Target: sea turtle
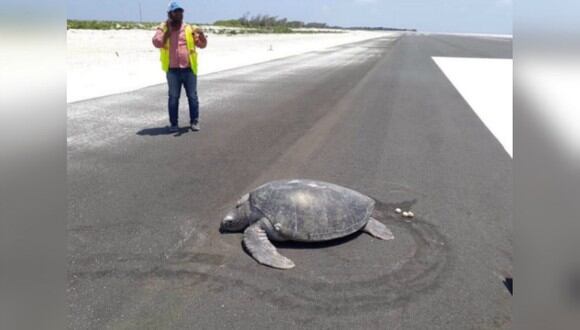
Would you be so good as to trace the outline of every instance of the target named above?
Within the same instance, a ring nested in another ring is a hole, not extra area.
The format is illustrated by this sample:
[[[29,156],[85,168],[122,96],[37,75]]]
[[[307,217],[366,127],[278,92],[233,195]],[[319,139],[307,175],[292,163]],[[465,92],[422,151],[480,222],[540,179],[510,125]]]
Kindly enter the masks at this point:
[[[353,190],[331,183],[301,179],[268,182],[245,195],[238,201],[236,207],[225,216],[220,227],[220,232],[236,232],[244,230],[243,242],[252,257],[260,263],[274,268],[289,269],[296,266],[291,260],[279,254],[270,240],[277,241],[317,242],[330,240],[346,236],[360,230],[380,239],[389,240],[394,238],[392,232],[382,223],[371,217],[375,203],[373,199]]]

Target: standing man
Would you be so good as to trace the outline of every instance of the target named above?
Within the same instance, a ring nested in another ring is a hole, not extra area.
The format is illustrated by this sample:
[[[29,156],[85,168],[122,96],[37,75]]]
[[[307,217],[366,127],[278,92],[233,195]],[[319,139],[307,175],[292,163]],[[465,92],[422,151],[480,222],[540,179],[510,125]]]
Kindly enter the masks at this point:
[[[169,91],[169,97],[168,104],[170,124],[169,131],[174,132],[179,131],[178,122],[178,114],[179,100],[181,92],[181,86],[184,86],[188,100],[190,120],[190,126],[193,131],[199,131],[199,105],[197,93],[197,56],[196,47],[205,48],[207,44],[207,40],[202,30],[198,27],[183,23],[183,14],[184,10],[175,0],[169,3],[167,11],[168,19],[158,27],[155,35],[153,38],[153,45],[161,51],[161,60],[162,68],[166,73]]]

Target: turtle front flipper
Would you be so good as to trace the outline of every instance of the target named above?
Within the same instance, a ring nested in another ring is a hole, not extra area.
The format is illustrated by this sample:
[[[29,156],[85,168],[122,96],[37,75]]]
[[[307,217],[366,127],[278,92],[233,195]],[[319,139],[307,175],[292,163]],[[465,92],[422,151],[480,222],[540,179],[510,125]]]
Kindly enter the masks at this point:
[[[394,236],[390,230],[383,224],[377,220],[371,217],[368,221],[366,225],[362,229],[362,231],[367,233],[376,238],[384,240],[389,240],[394,239]]]
[[[285,269],[293,268],[295,265],[291,260],[281,255],[270,241],[264,228],[265,226],[264,222],[269,220],[262,218],[261,220],[248,227],[244,232],[244,237],[243,242],[252,257],[260,263],[274,268]]]

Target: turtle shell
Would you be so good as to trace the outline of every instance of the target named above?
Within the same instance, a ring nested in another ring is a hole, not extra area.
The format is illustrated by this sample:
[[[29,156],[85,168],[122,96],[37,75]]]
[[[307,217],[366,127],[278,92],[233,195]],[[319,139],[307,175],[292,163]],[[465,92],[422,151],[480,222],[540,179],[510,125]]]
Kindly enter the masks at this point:
[[[324,241],[346,236],[359,230],[366,224],[374,208],[375,201],[369,197],[350,189],[333,184],[324,182],[307,180],[293,180],[289,181],[273,181],[259,187],[250,193],[250,201],[252,205],[263,213],[270,221],[278,233],[286,239],[298,241]]]

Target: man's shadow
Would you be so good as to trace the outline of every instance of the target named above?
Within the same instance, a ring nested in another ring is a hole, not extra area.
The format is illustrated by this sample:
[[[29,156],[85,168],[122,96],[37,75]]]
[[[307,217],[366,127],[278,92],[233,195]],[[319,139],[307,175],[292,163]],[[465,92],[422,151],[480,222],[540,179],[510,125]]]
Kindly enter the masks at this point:
[[[190,131],[190,127],[180,127],[178,131],[176,132],[171,132],[167,126],[164,127],[148,128],[143,129],[136,133],[137,135],[142,136],[153,136],[168,135],[172,135],[176,137],[178,137]]]

